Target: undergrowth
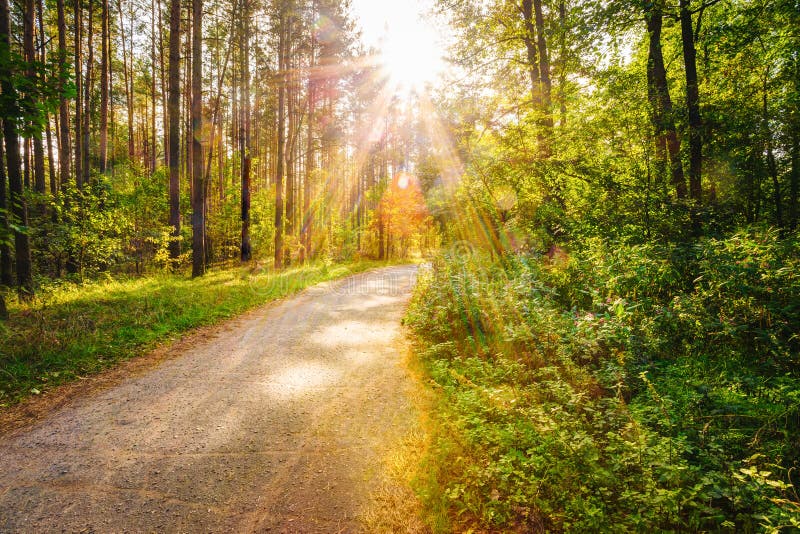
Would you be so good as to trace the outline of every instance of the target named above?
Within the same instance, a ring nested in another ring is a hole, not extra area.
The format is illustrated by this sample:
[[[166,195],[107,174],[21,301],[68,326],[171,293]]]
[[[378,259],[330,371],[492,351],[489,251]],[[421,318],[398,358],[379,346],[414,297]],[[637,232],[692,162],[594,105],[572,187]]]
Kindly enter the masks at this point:
[[[294,293],[317,283],[341,277],[383,264],[363,262],[330,266],[321,262],[275,272],[254,267],[211,271],[201,278],[191,279],[182,275],[161,274],[148,277],[87,282],[79,284],[63,282],[40,291],[36,301],[29,305],[11,304],[9,320],[0,322],[0,408],[17,403],[27,397],[40,394],[49,388],[109,368],[117,362],[133,357],[192,328],[213,323],[236,315],[262,304]]]
[[[497,262],[478,252],[470,255],[442,254],[421,277],[406,319],[416,334],[419,355],[440,398],[436,432],[428,457],[432,475],[420,492],[432,514],[447,512],[453,524],[437,530],[621,532],[661,531],[784,532],[800,530],[800,337],[800,245],[767,230],[751,230],[723,239],[707,239],[687,247],[619,246],[598,240],[555,260],[509,254]]]

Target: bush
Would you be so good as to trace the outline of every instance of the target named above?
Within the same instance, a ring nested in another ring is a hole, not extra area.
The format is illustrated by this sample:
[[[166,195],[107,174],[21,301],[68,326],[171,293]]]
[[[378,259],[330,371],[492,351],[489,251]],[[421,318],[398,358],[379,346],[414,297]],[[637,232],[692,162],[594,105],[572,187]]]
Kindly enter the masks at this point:
[[[421,356],[444,399],[436,452],[438,489],[461,526],[510,530],[638,531],[643,530],[776,530],[800,526],[797,492],[800,432],[800,382],[798,378],[800,278],[798,241],[780,239],[774,231],[751,230],[723,239],[706,239],[691,247],[668,248],[649,245],[616,246],[593,240],[557,265],[526,256],[507,256],[497,263],[480,254],[439,256],[422,277],[406,318],[421,342]]]

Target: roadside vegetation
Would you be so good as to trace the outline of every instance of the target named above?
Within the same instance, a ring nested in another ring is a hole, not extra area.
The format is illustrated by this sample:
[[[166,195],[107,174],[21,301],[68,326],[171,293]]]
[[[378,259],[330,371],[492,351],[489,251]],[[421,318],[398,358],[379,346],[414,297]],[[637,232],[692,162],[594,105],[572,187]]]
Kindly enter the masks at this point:
[[[322,261],[278,271],[253,266],[210,271],[206,277],[191,279],[184,275],[163,274],[134,278],[121,278],[79,283],[62,282],[41,289],[36,300],[28,304],[11,303],[9,319],[0,323],[0,409],[17,403],[29,396],[41,394],[54,386],[108,369],[117,363],[144,353],[159,343],[166,342],[195,327],[212,324],[268,302],[290,295],[312,285],[369,269],[386,263],[365,261],[334,265]]]
[[[752,228],[721,239],[706,238],[685,246],[621,245],[597,239],[555,257],[510,253],[493,260],[484,252],[464,253],[462,249],[439,256],[422,276],[406,320],[415,333],[419,355],[440,398],[429,460],[432,473],[419,489],[432,514],[449,516],[453,524],[438,527],[438,531],[640,531],[793,531],[800,528],[800,447],[800,245],[796,238],[781,239],[776,231]]]

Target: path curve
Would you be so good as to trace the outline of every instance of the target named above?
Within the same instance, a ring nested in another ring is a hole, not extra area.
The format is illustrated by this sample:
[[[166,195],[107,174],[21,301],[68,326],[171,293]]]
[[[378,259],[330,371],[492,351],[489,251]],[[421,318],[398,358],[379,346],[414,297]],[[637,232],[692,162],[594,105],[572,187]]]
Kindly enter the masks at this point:
[[[235,319],[213,339],[203,339],[180,356],[147,373],[112,388],[75,401],[34,425],[0,438],[0,532],[358,532],[357,516],[380,475],[382,455],[416,423],[408,396],[412,381],[402,363],[403,345],[400,320],[416,276],[414,265],[382,269],[316,286],[295,297]]]

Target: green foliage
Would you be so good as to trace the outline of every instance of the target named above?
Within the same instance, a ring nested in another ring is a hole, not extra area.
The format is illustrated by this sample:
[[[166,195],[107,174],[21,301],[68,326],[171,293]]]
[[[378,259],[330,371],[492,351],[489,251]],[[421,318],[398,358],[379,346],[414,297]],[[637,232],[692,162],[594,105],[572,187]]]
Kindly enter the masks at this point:
[[[604,531],[682,530],[765,531],[800,528],[799,500],[800,382],[798,371],[800,312],[800,242],[781,239],[775,231],[752,229],[724,239],[705,239],[691,246],[621,245],[595,239],[558,261],[512,254],[494,262],[481,253],[442,255],[422,277],[406,319],[419,337],[421,356],[442,399],[433,455],[435,483],[427,490],[429,505],[442,498],[460,526],[525,532],[537,530]]]

